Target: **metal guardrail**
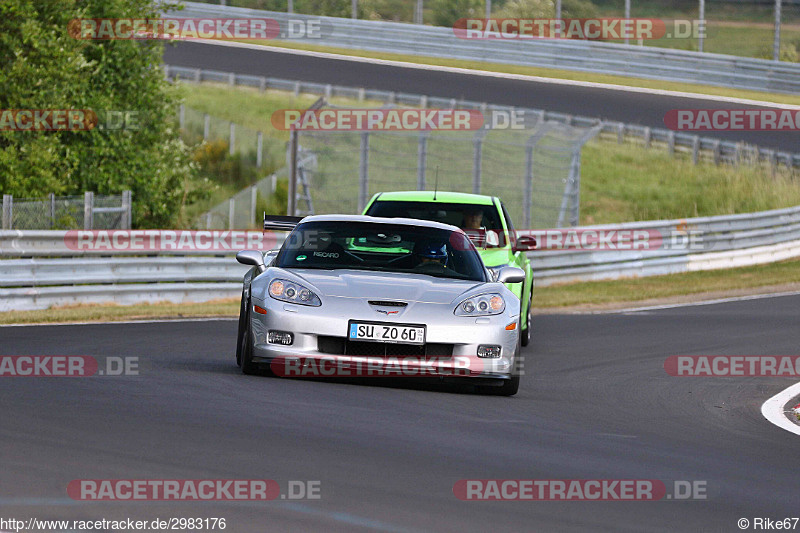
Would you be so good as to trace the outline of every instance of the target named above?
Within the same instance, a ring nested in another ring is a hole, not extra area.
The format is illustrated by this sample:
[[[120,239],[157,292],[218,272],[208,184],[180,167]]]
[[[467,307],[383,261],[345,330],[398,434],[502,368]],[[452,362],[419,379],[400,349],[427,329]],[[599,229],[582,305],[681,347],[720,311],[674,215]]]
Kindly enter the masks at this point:
[[[177,16],[194,18],[213,17],[255,17],[276,19],[284,29],[289,21],[319,20],[324,31],[319,37],[299,39],[310,44],[393,53],[521,65],[712,85],[753,90],[797,94],[800,90],[800,64],[680,50],[576,40],[465,40],[457,38],[452,28],[439,27],[390,22],[314,16],[187,2],[185,10],[177,12]]]
[[[214,256],[201,249],[190,254],[184,251],[124,253],[104,251],[78,252],[65,245],[65,231],[0,231],[0,291],[0,311],[35,309],[82,303],[115,303],[124,304],[159,301],[203,301],[238,296],[241,289],[240,282],[248,267],[238,264],[230,253],[222,252]],[[538,250],[529,253],[537,285],[629,277],[639,277],[767,263],[800,256],[800,206],[756,213],[572,228],[567,231],[584,229],[651,230],[667,235],[691,232],[706,245],[702,250],[677,249],[598,251]]]
[[[674,131],[663,128],[653,128],[613,121],[601,121],[596,118],[553,112],[540,109],[507,106],[450,98],[432,97],[424,95],[307,82],[210,70],[164,65],[165,76],[170,79],[191,81],[199,83],[206,81],[255,87],[261,90],[272,89],[290,91],[297,95],[302,93],[322,95],[329,99],[333,97],[343,97],[359,100],[374,100],[394,104],[422,107],[474,109],[484,112],[496,111],[530,113],[538,116],[540,121],[553,121],[579,127],[594,127],[601,124],[600,135],[606,138],[616,139],[619,143],[634,142],[645,147],[662,147],[672,154],[685,154],[691,157],[695,164],[702,160],[711,162],[736,165],[747,161],[763,161],[775,165],[781,164],[791,167],[800,167],[800,153],[780,152],[743,143],[739,143]]]

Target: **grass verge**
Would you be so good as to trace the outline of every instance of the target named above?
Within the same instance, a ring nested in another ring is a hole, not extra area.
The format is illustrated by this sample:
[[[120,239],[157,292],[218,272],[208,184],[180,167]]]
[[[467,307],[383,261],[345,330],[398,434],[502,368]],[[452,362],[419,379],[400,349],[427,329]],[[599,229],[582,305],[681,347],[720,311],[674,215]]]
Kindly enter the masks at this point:
[[[642,278],[563,284],[535,289],[534,304],[538,313],[558,312],[567,308],[590,309],[608,307],[616,307],[661,301],[679,301],[715,298],[752,292],[776,292],[788,290],[800,290],[800,260],[790,260],[766,265]],[[0,324],[48,323],[133,320],[140,319],[173,318],[237,317],[239,309],[239,298],[233,298],[194,304],[180,304],[164,303],[117,306],[110,305],[78,306],[31,311],[19,311],[0,313]]]
[[[639,220],[682,218],[749,212],[800,205],[800,183],[796,173],[782,167],[775,172],[767,166],[743,164],[737,167],[707,163],[693,164],[687,155],[670,156],[664,147],[652,146],[649,150],[634,144],[618,144],[614,141],[595,139],[584,147],[582,158],[581,197],[581,224],[600,224]],[[289,93],[213,84],[188,85],[184,87],[187,106],[264,132],[265,149],[273,153],[282,153],[289,133],[273,128],[270,121],[273,112],[279,109],[308,107],[316,98],[312,96],[294,96]],[[357,195],[358,134],[339,134],[323,143],[308,138],[302,142],[319,151],[320,170],[312,184],[315,205],[321,213],[326,206],[336,206],[339,211],[354,212]],[[385,189],[416,188],[416,172],[407,162],[416,160],[417,139],[375,135],[370,145],[380,157],[371,157],[370,195]],[[521,198],[517,198],[524,166],[524,148],[503,143],[490,145],[491,134],[484,148],[487,174],[484,183],[508,203],[515,220],[521,220]],[[464,176],[471,176],[472,142],[448,142],[446,150],[430,148],[429,166],[442,165],[439,186],[442,190],[464,184]],[[365,107],[379,104],[338,99],[334,103],[344,106]],[[526,139],[508,138],[508,143],[520,143]]]

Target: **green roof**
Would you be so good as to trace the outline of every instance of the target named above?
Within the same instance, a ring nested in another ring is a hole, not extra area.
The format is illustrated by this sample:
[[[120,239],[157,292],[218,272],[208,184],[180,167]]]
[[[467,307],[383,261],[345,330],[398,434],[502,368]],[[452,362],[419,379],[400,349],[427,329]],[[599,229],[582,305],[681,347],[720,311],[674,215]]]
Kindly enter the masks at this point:
[[[485,205],[493,205],[493,200],[491,196],[466,193],[441,191],[434,193],[434,191],[396,191],[381,193],[377,200],[384,201],[403,201],[434,202],[451,203]],[[435,193],[437,199],[433,199]]]

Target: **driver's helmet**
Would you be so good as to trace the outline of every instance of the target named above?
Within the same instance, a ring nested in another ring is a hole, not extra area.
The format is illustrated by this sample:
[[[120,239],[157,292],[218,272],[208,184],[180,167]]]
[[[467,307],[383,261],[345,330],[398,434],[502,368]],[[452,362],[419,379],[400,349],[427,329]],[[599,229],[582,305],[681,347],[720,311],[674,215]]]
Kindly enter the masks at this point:
[[[418,250],[417,255],[421,258],[423,262],[437,262],[446,266],[448,257],[446,244],[439,242],[435,243],[426,243]]]

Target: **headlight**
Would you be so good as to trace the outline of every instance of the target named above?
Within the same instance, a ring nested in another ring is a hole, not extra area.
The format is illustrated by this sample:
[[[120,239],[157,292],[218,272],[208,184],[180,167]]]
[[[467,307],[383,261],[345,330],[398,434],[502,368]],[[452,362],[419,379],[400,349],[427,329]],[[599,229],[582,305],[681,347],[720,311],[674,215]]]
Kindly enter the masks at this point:
[[[314,292],[299,284],[283,279],[275,279],[270,282],[268,293],[271,297],[275,299],[301,305],[314,306],[321,306],[321,300]]]
[[[454,312],[458,316],[481,316],[501,314],[505,309],[505,303],[503,298],[498,294],[486,294],[469,298],[459,303]]]

